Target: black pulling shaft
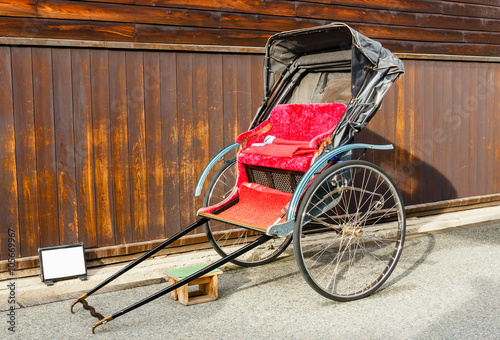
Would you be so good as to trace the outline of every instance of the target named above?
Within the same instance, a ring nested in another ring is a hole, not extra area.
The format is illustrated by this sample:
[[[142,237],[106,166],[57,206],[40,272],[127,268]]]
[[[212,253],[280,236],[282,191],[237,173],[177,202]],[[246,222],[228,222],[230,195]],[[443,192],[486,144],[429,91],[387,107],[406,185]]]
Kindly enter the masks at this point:
[[[123,309],[110,316],[114,319],[133,310],[158,298],[190,282],[219,267],[237,257],[262,244],[272,238],[272,236],[264,235],[259,238],[251,243],[219,260],[211,264],[197,272],[158,292],[130,306]]]
[[[209,220],[206,218],[202,218],[185,229],[173,236],[132,262],[122,269],[102,282],[92,289],[86,293],[87,297],[94,293],[114,280],[129,270],[136,266],[142,262],[146,259],[152,256],[173,242],[177,240],[191,231],[202,225]]]

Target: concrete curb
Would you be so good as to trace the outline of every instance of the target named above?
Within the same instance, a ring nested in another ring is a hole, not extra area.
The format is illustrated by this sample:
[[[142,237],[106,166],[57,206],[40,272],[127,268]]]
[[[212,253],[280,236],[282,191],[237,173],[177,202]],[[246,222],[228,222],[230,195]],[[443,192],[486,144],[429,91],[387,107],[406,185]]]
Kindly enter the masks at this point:
[[[491,224],[500,221],[500,206],[493,206],[445,213],[428,216],[407,218],[407,235],[422,233],[445,231],[449,229],[460,227],[472,227],[480,225]]]
[[[120,269],[128,263],[124,263],[116,265],[110,265],[98,268],[89,269],[87,282],[74,279],[56,282],[53,286],[47,286],[41,282],[39,277],[32,277],[16,279],[16,297],[18,308],[77,298]],[[157,283],[165,282],[164,270],[211,263],[220,258],[213,250],[204,250],[175,255],[161,256],[145,261],[129,272],[120,277],[101,290],[100,293],[132,288]],[[432,232],[440,232],[459,227],[471,227],[500,222],[500,206],[486,207],[421,217],[407,218],[407,235],[415,235]],[[0,302],[7,302],[9,291],[7,287],[8,281],[3,281],[0,288]],[[240,267],[228,264],[220,268],[224,271],[235,269]],[[290,247],[281,257],[290,257],[294,253]],[[0,304],[0,311],[5,311],[11,306],[7,304]]]

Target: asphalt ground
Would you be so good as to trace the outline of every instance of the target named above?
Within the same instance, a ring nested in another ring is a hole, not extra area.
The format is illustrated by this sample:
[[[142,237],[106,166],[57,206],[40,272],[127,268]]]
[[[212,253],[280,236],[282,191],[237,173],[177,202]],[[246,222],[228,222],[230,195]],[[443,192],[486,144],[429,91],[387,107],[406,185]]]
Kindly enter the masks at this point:
[[[192,306],[185,306],[165,296],[97,328],[94,336],[90,329],[96,320],[78,304],[75,315],[69,312],[71,300],[24,308],[16,310],[16,333],[8,331],[7,312],[2,312],[0,338],[11,339],[253,339],[447,339],[498,339],[500,332],[500,224],[452,230],[444,233],[424,234],[407,238],[404,251],[399,263],[389,280],[373,296],[353,302],[341,303],[325,299],[311,289],[301,276],[293,256],[259,267],[227,271],[219,279],[219,300]],[[106,316],[167,286],[163,283],[93,296],[86,300],[100,312]]]

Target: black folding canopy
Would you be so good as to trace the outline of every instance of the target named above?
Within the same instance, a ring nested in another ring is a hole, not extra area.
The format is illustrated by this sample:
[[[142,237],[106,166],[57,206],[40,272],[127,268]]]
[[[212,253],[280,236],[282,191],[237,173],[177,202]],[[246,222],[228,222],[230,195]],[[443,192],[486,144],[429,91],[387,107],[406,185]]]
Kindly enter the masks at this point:
[[[327,77],[335,73],[350,74],[350,97],[345,114],[332,137],[333,143],[332,147],[337,147],[352,139],[354,132],[358,132],[363,129],[380,106],[383,97],[390,86],[404,71],[403,63],[393,54],[378,42],[364,36],[343,23],[333,23],[328,25],[279,33],[271,37],[266,46],[266,53],[264,63],[264,104],[255,117],[251,127],[255,127],[268,117],[271,110],[275,105],[289,102],[293,90],[308,73],[314,72],[320,74],[318,82],[323,81],[323,86],[317,91],[324,91],[328,80],[332,83],[336,81]]]

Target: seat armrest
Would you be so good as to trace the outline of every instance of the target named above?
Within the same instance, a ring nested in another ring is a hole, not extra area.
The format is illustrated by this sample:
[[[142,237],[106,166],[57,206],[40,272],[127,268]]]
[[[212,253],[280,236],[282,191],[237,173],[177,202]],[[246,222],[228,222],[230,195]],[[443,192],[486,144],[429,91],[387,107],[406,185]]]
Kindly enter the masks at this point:
[[[335,127],[323,133],[318,135],[311,140],[309,144],[309,147],[313,148],[317,148],[322,144],[325,139],[326,138],[332,135],[335,129]]]
[[[249,143],[255,138],[271,130],[271,125],[269,120],[266,120],[254,129],[247,131],[239,135],[236,139],[236,143],[237,143],[241,144],[242,148],[246,147],[248,143]]]

